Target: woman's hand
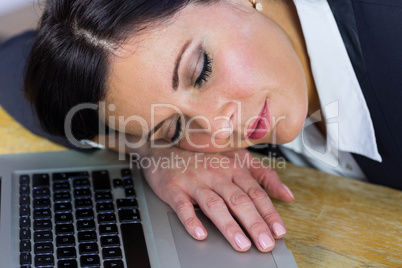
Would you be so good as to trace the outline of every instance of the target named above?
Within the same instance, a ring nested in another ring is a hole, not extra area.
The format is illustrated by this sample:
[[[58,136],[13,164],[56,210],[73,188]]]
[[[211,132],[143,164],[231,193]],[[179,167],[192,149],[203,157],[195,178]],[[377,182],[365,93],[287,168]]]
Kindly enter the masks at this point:
[[[198,204],[201,209],[212,221],[236,250],[241,251],[246,251],[250,248],[251,244],[239,225],[233,217],[242,225],[260,251],[267,252],[273,249],[275,238],[280,238],[285,235],[286,229],[282,220],[268,196],[287,202],[293,201],[294,197],[290,191],[280,180],[276,172],[264,166],[245,149],[241,149],[223,153],[211,154],[213,153],[204,154],[185,151],[178,148],[170,148],[168,149],[152,149],[151,157],[155,158],[156,162],[164,157],[175,160],[170,156],[177,156],[174,168],[166,168],[154,166],[143,170],[145,176],[151,187],[158,196],[172,207],[187,230],[195,239],[202,240],[206,238],[207,233],[200,220],[196,216],[193,204]]]

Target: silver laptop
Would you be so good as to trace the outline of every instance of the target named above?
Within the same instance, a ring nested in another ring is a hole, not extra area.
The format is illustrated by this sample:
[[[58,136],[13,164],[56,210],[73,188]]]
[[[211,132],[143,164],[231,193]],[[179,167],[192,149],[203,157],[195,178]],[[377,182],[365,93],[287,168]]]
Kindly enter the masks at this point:
[[[130,170],[128,162],[118,161],[117,154],[104,150],[100,150],[93,153],[81,153],[72,151],[6,155],[0,155],[1,196],[0,227],[0,268],[17,267],[123,267],[127,268],[142,267],[186,267],[190,268],[205,267],[283,267],[288,268],[297,267],[291,251],[287,249],[283,239],[277,240],[275,248],[271,253],[261,253],[253,246],[246,254],[235,251],[219,231],[201,211],[196,212],[209,233],[205,241],[196,241],[188,234],[171,208],[157,197],[143,179],[139,170],[134,169]]]

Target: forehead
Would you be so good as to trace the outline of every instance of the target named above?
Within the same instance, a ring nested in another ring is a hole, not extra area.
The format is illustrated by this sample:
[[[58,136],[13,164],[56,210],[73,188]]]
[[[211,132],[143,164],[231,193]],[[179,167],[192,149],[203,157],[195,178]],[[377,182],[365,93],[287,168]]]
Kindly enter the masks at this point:
[[[192,26],[187,20],[188,14],[192,12],[194,8],[188,6],[176,14],[168,20],[161,23],[159,21],[154,25],[150,25],[144,30],[125,41],[112,58],[108,81],[108,93],[109,97],[117,94],[122,94],[125,88],[130,88],[131,90],[140,90],[145,87],[148,89],[170,87],[166,80],[167,76],[173,71],[173,65],[178,52],[180,48],[191,36]],[[155,83],[163,80],[164,84]]]
[[[165,88],[170,86],[166,78],[172,74],[176,58],[181,48],[188,40],[195,39],[202,42],[214,43],[218,43],[222,35],[228,35],[234,31],[233,26],[235,22],[241,23],[233,15],[228,6],[234,6],[223,2],[208,5],[190,4],[166,21],[152,25],[133,37],[128,39],[119,49],[116,56],[112,60],[108,82],[109,86],[110,96],[115,92],[119,92],[121,87],[128,87],[133,88],[145,86],[151,89],[155,87],[160,88]],[[163,81],[162,84],[155,85],[155,82]]]

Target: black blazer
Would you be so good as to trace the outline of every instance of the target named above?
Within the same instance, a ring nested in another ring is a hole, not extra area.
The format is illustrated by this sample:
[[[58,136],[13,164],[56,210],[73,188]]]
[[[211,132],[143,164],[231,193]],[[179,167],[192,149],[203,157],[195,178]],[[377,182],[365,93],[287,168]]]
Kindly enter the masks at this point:
[[[380,163],[362,156],[354,154],[355,159],[370,182],[385,185],[395,188],[402,189],[402,57],[402,1],[398,0],[328,0],[358,79],[368,106],[374,126],[379,151],[384,162]]]
[[[367,103],[373,122],[377,139],[377,143],[383,162],[379,163],[362,156],[353,155],[370,182],[402,189],[402,146],[402,0],[328,0],[335,18]],[[51,136],[40,129],[36,116],[23,96],[22,88],[24,67],[35,33],[29,32],[12,39],[0,45],[0,104],[17,120],[34,133],[69,147],[73,147],[66,139]]]

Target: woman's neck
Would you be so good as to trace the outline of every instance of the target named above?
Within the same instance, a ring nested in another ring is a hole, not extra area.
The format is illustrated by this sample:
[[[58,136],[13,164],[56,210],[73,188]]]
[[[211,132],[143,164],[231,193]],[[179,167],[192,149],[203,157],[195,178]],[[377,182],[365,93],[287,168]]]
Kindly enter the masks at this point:
[[[292,0],[260,0],[263,6],[263,10],[262,12],[278,24],[285,32],[289,37],[301,62],[305,73],[308,91],[308,115],[312,115],[321,109],[317,91],[311,69],[310,61],[308,55],[304,37],[299,19],[296,8]],[[317,125],[323,134],[325,132],[325,125],[323,121]]]

